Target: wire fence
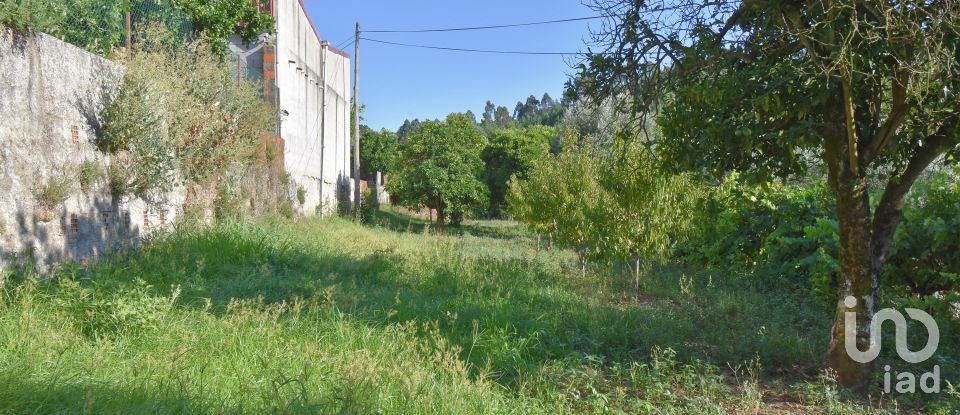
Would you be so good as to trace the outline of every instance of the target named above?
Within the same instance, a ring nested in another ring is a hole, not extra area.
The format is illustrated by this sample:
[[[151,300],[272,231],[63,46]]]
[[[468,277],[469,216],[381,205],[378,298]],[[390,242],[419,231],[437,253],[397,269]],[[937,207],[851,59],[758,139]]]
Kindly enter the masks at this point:
[[[46,33],[82,48],[104,55],[111,53],[114,49],[127,47],[137,38],[133,35],[146,24],[162,24],[175,34],[190,36],[193,31],[193,24],[189,16],[172,5],[166,0],[4,0],[0,5],[0,25],[21,29],[29,29]]]

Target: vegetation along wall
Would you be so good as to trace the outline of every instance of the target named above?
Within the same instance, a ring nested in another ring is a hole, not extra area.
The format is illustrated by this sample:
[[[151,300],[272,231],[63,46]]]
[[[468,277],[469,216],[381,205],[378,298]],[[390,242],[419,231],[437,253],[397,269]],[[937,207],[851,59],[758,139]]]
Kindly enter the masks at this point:
[[[63,260],[80,260],[100,254],[115,244],[137,240],[153,230],[169,226],[181,212],[186,193],[181,187],[165,193],[149,196],[150,200],[128,195],[114,195],[111,191],[111,176],[124,173],[110,168],[112,156],[97,150],[96,140],[103,127],[103,112],[122,83],[124,68],[120,65],[44,34],[26,35],[2,27],[0,31],[0,104],[0,247],[0,270],[17,264],[34,266],[41,272]]]

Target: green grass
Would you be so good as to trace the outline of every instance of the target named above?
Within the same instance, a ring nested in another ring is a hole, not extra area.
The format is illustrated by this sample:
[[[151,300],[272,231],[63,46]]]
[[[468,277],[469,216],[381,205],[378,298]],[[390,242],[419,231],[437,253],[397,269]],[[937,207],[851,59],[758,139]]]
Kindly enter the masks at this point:
[[[183,229],[145,241],[141,249],[117,252],[88,268],[67,264],[45,283],[20,275],[7,275],[0,290],[0,413],[619,413],[875,412],[892,405],[843,400],[828,377],[818,376],[829,320],[815,303],[747,291],[736,282],[684,267],[657,269],[647,276],[639,299],[631,290],[632,278],[597,267],[582,278],[574,254],[561,250],[538,250],[535,239],[509,222],[473,222],[451,235],[436,235],[395,214],[365,228],[340,219],[221,224],[209,229]]]

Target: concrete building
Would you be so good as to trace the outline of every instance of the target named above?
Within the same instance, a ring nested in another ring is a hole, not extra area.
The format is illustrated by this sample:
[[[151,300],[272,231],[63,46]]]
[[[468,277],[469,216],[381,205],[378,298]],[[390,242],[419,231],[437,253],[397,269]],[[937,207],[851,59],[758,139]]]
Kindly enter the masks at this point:
[[[350,129],[350,58],[346,53],[330,45],[322,39],[301,0],[274,0],[265,5],[276,19],[276,34],[264,36],[257,45],[245,45],[236,38],[230,47],[237,58],[238,72],[264,78],[264,96],[277,106],[280,127],[278,133],[285,142],[284,163],[291,182],[291,194],[296,200],[299,193],[303,195],[303,203],[299,207],[303,214],[310,215],[318,213],[329,214],[335,211],[340,201],[348,201],[352,195],[350,152],[351,146]]]

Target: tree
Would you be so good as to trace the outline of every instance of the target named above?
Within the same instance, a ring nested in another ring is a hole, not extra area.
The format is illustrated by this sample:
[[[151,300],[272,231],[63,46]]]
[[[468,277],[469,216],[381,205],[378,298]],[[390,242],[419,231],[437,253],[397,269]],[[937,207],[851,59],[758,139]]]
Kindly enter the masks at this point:
[[[707,167],[717,175],[739,169],[757,181],[804,174],[806,157],[819,157],[828,168],[827,182],[836,199],[840,236],[840,275],[836,314],[827,356],[842,385],[854,388],[865,387],[873,366],[855,361],[845,353],[844,312],[857,312],[856,344],[862,351],[870,345],[870,323],[879,301],[878,287],[895,231],[902,218],[905,198],[922,172],[934,161],[944,156],[952,163],[957,157],[960,74],[958,67],[960,8],[951,2],[893,1],[847,2],[706,1],[684,2],[661,1],[595,0],[595,7],[613,19],[597,38],[604,52],[589,55],[574,86],[582,93],[596,98],[630,94],[629,112],[641,120],[658,108],[662,111],[658,121],[664,133],[656,144],[671,165],[692,169]],[[873,208],[869,177],[880,177],[887,182]],[[858,299],[854,308],[845,307],[846,297]]]
[[[498,127],[505,127],[510,125],[513,123],[513,119],[510,114],[509,110],[504,106],[497,106],[495,113],[495,122]]]
[[[540,101],[534,95],[530,95],[526,100],[524,104],[524,110],[523,112],[525,117],[533,118],[538,115],[541,108],[540,105]]]
[[[409,139],[410,135],[419,130],[421,123],[419,119],[414,119],[413,121],[405,120],[402,126],[398,129],[397,133],[398,139],[400,143],[405,143]]]
[[[602,187],[598,178],[601,170],[594,148],[587,142],[582,142],[577,132],[573,131],[564,138],[563,151],[557,155],[552,155],[534,160],[526,179],[511,177],[507,199],[510,211],[515,219],[526,224],[535,232],[550,235],[557,243],[572,248],[577,254],[584,274],[587,260],[596,256],[601,251],[595,243],[602,234],[602,222],[596,215],[601,212],[600,204],[609,199],[609,192]]]
[[[576,251],[583,267],[588,259],[611,261],[629,261],[635,271],[637,289],[640,283],[641,260],[660,261],[667,259],[693,222],[693,213],[700,194],[698,183],[688,174],[663,174],[651,168],[655,163],[654,154],[639,142],[620,139],[610,148],[597,148],[589,137],[583,137],[575,130],[569,130],[563,139],[560,154],[535,158],[525,180],[515,176],[510,181],[507,199],[510,210],[516,219],[527,224],[536,232],[552,234],[555,241]]]
[[[483,206],[488,199],[488,189],[480,179],[484,166],[481,153],[486,145],[486,138],[475,124],[463,114],[452,114],[444,121],[424,121],[417,130],[411,133],[409,140],[402,146],[396,170],[387,186],[390,192],[399,197],[401,204],[413,208],[424,206],[437,210],[437,226],[442,228],[448,216],[454,226],[459,225],[466,213]]]
[[[541,109],[546,110],[548,110],[552,108],[556,105],[556,103],[553,99],[549,94],[550,93],[544,93],[544,94],[540,101]]]
[[[550,142],[556,134],[555,128],[540,126],[534,126],[526,128],[507,128],[494,130],[490,135],[490,143],[485,149],[482,155],[486,167],[485,172],[486,183],[490,190],[490,200],[489,211],[490,215],[496,217],[501,214],[501,208],[506,194],[508,181],[513,177],[525,180],[527,172],[535,160],[546,157],[550,148]]]
[[[471,111],[469,110],[464,114],[472,123],[477,124],[478,124],[475,114]]]
[[[491,126],[494,122],[496,108],[494,104],[488,100],[486,103],[482,117],[482,123],[484,127]]]
[[[379,131],[375,131],[364,125],[361,125],[361,151],[360,153],[361,177],[370,177],[379,171],[385,173],[394,171],[394,165],[398,150],[398,138],[396,134],[390,131],[383,129]]]
[[[515,107],[513,114],[513,118],[518,121],[519,121],[525,118],[526,114],[526,107],[522,102],[518,101]]]

